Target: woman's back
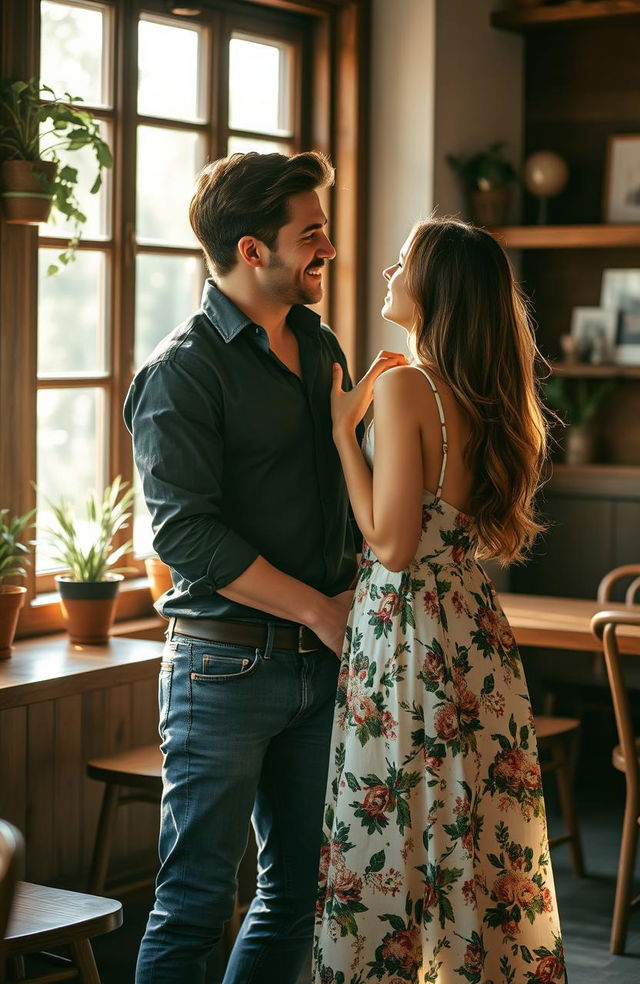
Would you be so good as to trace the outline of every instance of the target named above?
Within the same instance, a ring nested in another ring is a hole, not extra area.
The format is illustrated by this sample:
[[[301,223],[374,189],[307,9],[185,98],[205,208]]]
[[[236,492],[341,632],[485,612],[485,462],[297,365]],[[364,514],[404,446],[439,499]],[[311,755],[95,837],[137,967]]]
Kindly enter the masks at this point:
[[[469,514],[471,510],[474,476],[463,454],[470,436],[470,426],[464,410],[458,404],[449,386],[431,367],[417,365],[413,367],[418,373],[418,385],[411,386],[411,397],[420,428],[422,453],[423,489],[436,493],[442,476],[442,487],[439,497],[460,511]],[[446,457],[444,472],[441,477],[443,459]],[[446,443],[446,452],[442,447]]]

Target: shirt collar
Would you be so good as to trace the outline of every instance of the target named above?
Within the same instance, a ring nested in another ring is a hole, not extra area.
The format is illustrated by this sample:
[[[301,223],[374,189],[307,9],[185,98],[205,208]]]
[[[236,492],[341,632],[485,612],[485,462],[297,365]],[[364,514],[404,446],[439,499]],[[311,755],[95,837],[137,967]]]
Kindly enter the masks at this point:
[[[237,337],[244,328],[254,324],[216,285],[212,279],[207,278],[203,291],[201,305],[204,314],[216,329],[225,342],[230,342]],[[304,331],[319,331],[320,325],[320,318],[318,314],[303,305],[293,305],[290,312],[288,319],[293,327],[299,327]]]

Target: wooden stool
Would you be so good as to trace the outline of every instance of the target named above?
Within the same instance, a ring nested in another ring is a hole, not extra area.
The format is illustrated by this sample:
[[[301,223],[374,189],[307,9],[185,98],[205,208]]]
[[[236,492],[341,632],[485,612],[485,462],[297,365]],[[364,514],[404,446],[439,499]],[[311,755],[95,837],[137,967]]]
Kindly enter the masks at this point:
[[[90,760],[87,764],[87,774],[90,778],[106,783],[96,836],[89,878],[89,891],[99,894],[104,893],[117,811],[120,806],[136,802],[148,802],[159,806],[162,792],[162,755],[157,745],[147,745],[109,756]],[[237,892],[233,914],[225,925],[224,938],[226,953],[230,953],[241,924],[241,919],[249,906],[240,904]],[[116,894],[130,891],[150,883],[152,878],[126,882],[109,889]]]
[[[5,982],[6,960],[13,961],[19,980],[31,980],[36,984],[77,978],[83,984],[101,984],[90,941],[92,937],[112,931],[122,925],[122,907],[119,901],[15,881],[15,869],[5,883],[0,884],[0,899],[6,890],[6,897],[0,908],[9,909],[8,924],[0,941],[0,981]],[[25,978],[24,955],[59,946],[69,946],[72,960],[53,956],[59,967],[50,973],[39,974],[36,978]],[[7,850],[15,854],[21,850],[22,838],[12,826],[0,820],[0,855]]]
[[[570,845],[574,872],[577,877],[585,877],[585,872],[583,856],[575,809],[574,790],[574,781],[581,725],[578,719],[547,716],[534,716],[534,724],[538,746],[541,756],[540,766],[542,773],[555,771],[565,832],[549,840],[550,848],[569,841]],[[547,752],[550,758],[542,758]]]
[[[120,806],[136,802],[146,802],[159,806],[162,792],[162,756],[158,745],[149,745],[132,749],[128,751],[90,760],[86,768],[88,777],[105,783],[105,787],[88,882],[88,891],[101,895],[105,890],[108,867],[117,812]],[[111,889],[117,894],[129,891],[150,883],[151,878],[122,883]]]

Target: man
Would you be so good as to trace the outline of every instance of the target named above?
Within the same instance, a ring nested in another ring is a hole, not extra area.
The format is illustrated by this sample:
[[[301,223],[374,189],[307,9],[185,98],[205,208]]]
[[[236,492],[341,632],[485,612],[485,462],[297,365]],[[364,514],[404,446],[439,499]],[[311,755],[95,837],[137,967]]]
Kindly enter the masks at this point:
[[[159,602],[159,611],[170,620],[160,676],[160,728],[165,764],[157,892],[138,960],[136,984],[199,984],[204,981],[206,959],[233,910],[238,866],[246,846],[252,810],[259,855],[258,888],[231,956],[223,984],[295,984],[311,944],[323,805],[338,662],[355,572],[355,537],[349,521],[347,496],[332,436],[329,398],[334,361],[347,368],[335,335],[305,305],[321,300],[326,262],[335,256],[316,189],[332,184],[334,172],[322,154],[306,153],[293,156],[248,154],[221,159],[202,170],[190,208],[191,223],[206,255],[212,278],[205,284],[201,310],[162,342],[132,382],[124,411],[154,528],[156,552],[172,569],[174,587]]]

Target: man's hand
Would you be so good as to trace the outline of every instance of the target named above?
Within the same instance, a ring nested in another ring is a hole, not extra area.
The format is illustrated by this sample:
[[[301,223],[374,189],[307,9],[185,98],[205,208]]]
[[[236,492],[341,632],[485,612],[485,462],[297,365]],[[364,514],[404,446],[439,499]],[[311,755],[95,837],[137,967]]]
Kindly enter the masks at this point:
[[[372,400],[375,381],[382,373],[391,368],[402,365],[408,365],[407,360],[404,354],[383,350],[377,356],[366,373],[354,388],[349,391],[343,391],[342,386],[344,373],[339,363],[334,363],[333,370],[333,381],[331,393],[331,407],[334,435],[338,433],[353,432],[358,424],[363,418]]]
[[[326,646],[340,658],[342,654],[344,636],[347,621],[353,597],[353,590],[349,589],[327,600],[327,604],[323,606],[322,614],[314,624],[309,626]]]

